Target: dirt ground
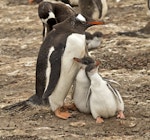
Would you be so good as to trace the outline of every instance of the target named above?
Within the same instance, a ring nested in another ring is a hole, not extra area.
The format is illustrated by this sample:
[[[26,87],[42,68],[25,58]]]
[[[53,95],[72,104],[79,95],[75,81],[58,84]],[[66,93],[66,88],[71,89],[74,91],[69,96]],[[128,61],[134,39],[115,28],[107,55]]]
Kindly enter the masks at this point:
[[[93,55],[98,59],[103,60],[99,70],[102,76],[118,81],[122,85],[117,87],[121,94],[125,103],[125,112],[126,120],[121,120],[114,118],[106,119],[103,124],[96,124],[91,115],[84,114],[77,111],[73,112],[73,117],[66,120],[59,119],[50,111],[50,107],[35,106],[22,110],[17,109],[15,110],[2,110],[3,107],[28,99],[31,95],[35,94],[35,69],[36,61],[39,49],[42,42],[42,24],[38,17],[37,10],[38,4],[28,5],[27,0],[1,0],[0,5],[0,75],[0,140],[38,140],[63,139],[67,140],[74,139],[87,139],[92,140],[96,139],[107,140],[150,140],[150,36],[136,36],[138,37],[121,36],[116,33],[120,32],[138,30],[144,27],[150,19],[146,14],[147,10],[146,1],[141,0],[135,1],[127,0],[123,0],[118,4],[113,0],[108,0],[109,10],[107,16],[105,17],[106,25],[102,26],[95,26],[89,29],[92,33],[97,30],[102,31],[103,34],[110,34],[105,38],[103,39],[101,47],[93,52]],[[68,95],[66,101],[70,101],[70,95]]]

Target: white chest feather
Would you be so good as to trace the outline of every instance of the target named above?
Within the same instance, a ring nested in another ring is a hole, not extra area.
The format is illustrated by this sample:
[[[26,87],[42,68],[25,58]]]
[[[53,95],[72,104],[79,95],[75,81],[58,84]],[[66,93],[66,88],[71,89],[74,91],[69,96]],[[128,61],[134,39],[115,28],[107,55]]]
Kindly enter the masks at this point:
[[[101,77],[98,77],[98,75],[96,75],[92,77],[91,82],[91,87],[90,87],[92,92],[90,98],[90,102],[91,112],[94,118],[97,118],[98,116],[106,118],[114,116],[117,111],[119,110],[123,110],[124,108],[123,100],[120,104],[119,102],[114,95],[110,89],[108,88],[107,83],[108,82],[104,81]]]
[[[56,19],[55,18],[55,16],[53,12],[49,12],[49,16],[45,19],[41,19],[44,24],[47,24],[47,21],[52,18]]]
[[[89,113],[90,113],[90,109],[89,102],[87,104],[87,95],[89,90],[90,84],[90,82],[85,73],[85,70],[84,69],[80,69],[80,70],[77,75],[76,78],[74,88],[73,99],[76,106],[79,110],[80,112]]]
[[[46,75],[46,84],[44,92],[45,92],[48,86],[50,76],[49,76],[51,72],[51,66],[49,60],[51,55],[54,50],[54,47],[51,47],[49,50],[47,61]]]
[[[49,98],[50,103],[53,111],[57,109],[58,107],[62,106],[65,98],[66,97],[69,90],[77,73],[79,70],[79,65],[74,62],[73,58],[76,57],[80,58],[84,56],[85,54],[85,35],[84,35],[73,33],[67,38],[65,50],[63,55],[61,59],[61,70],[59,80],[56,87],[52,93],[52,94]]]
[[[87,40],[86,42],[87,42],[88,49],[93,49],[99,47],[101,43],[101,39],[97,37],[95,37],[91,40]]]

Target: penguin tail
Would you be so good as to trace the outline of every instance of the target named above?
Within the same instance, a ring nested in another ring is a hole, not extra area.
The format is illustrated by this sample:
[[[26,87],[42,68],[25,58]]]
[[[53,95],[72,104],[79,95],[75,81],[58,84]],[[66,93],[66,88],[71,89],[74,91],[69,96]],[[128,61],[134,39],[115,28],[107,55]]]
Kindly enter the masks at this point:
[[[3,107],[2,110],[11,111],[23,111],[27,109],[28,107],[29,109],[29,104],[27,103],[28,101],[27,100],[25,101],[19,102],[14,104]]]
[[[2,110],[11,111],[23,111],[29,108],[32,108],[36,105],[41,105],[42,103],[42,101],[38,96],[34,95],[32,96],[28,99],[24,101],[19,102],[14,104],[3,107]]]

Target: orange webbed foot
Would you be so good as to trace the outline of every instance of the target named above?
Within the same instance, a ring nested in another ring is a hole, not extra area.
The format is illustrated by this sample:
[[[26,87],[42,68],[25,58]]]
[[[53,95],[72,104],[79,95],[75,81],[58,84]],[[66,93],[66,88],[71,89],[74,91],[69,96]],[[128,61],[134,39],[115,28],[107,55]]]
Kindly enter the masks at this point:
[[[54,112],[57,117],[63,119],[69,119],[67,118],[71,117],[71,113],[70,113],[67,111],[62,111],[61,108],[59,108],[54,111]]]
[[[97,117],[96,119],[96,123],[100,123],[99,124],[104,122],[104,121],[101,117]]]

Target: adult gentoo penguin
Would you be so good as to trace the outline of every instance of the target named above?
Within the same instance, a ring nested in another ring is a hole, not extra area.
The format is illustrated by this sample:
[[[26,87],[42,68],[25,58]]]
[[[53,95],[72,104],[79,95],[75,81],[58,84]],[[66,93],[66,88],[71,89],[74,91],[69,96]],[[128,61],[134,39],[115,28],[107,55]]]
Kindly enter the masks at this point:
[[[99,75],[98,70],[99,61],[98,60],[95,64],[91,64],[87,66],[85,70],[90,80],[91,85],[90,86],[89,95],[87,99],[91,100],[90,101],[90,107],[92,115],[96,120],[97,123],[101,123],[105,121],[101,118],[108,118],[113,116],[118,112],[117,118],[125,118],[124,113],[123,115],[124,107],[124,103],[120,94],[116,89],[112,87],[109,81],[105,80]]]
[[[74,62],[73,58],[76,57],[80,58],[84,56],[85,54],[85,45],[86,47],[85,38],[85,30],[89,27],[93,25],[99,25],[104,23],[100,21],[90,21],[86,18],[84,17],[80,14],[78,14],[70,17],[64,21],[60,23],[55,25],[53,30],[48,34],[43,43],[41,46],[37,60],[36,71],[36,95],[32,97],[32,100],[36,99],[41,103],[45,101],[48,99],[51,107],[52,111],[54,111],[55,115],[63,119],[67,119],[71,114],[67,112],[62,112],[61,110],[62,105],[63,107],[64,100],[71,86],[76,75],[79,70],[79,65]]]
[[[107,13],[108,8],[106,0],[79,0],[79,7],[81,14],[89,17],[95,19],[103,19],[104,17]]]
[[[90,113],[90,106],[88,101],[87,103],[87,97],[90,86],[90,81],[86,75],[85,69],[87,65],[94,63],[94,60],[90,57],[76,58],[75,56],[74,61],[75,61],[80,64],[80,69],[75,79],[73,90],[73,94],[72,97],[75,105],[77,109],[81,112],[86,113]]]
[[[61,2],[50,2],[44,1],[40,3],[38,7],[38,13],[39,17],[41,20],[43,24],[43,40],[46,37],[47,33],[51,31],[54,25],[63,21],[69,17],[75,14],[75,13],[72,8],[72,7]]]

